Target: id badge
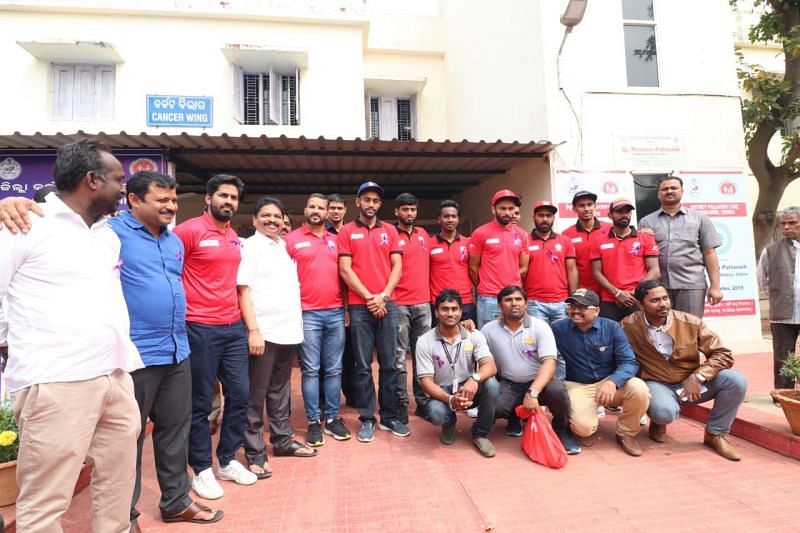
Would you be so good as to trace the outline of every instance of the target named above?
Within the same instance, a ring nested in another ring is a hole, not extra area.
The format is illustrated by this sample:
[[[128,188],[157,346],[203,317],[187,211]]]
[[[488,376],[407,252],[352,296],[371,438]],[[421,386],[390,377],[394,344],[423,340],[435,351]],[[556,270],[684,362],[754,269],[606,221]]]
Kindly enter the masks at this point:
[[[458,378],[454,376],[453,381],[453,386],[452,391],[454,395],[458,390],[459,386],[459,383]]]

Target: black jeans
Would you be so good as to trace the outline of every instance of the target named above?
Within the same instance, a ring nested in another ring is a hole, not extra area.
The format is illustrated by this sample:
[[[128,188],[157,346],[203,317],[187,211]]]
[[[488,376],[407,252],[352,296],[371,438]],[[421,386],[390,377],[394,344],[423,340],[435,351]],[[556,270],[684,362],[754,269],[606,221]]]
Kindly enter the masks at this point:
[[[473,424],[471,432],[474,438],[485,437],[490,433],[494,423],[496,407],[500,392],[500,388],[494,376],[479,383],[474,399],[473,407],[477,406],[478,415]],[[448,405],[438,400],[430,399],[425,406],[426,419],[436,426],[443,427],[449,427],[455,425],[457,420],[456,412],[452,411]],[[447,393],[453,394],[452,385],[440,387]],[[458,384],[460,388],[466,380]]]
[[[600,316],[606,318],[613,320],[618,322],[627,316],[639,310],[639,307],[635,305],[628,308],[619,307],[616,303],[601,301],[600,304]]]
[[[224,399],[224,410],[219,442],[216,451],[220,466],[227,466],[242,445],[245,427],[245,420],[249,390],[247,334],[242,321],[227,325],[208,325],[186,322],[191,355],[192,393],[192,416],[189,440],[189,463],[196,474],[212,466],[212,448],[208,417],[212,408],[212,399],[218,378],[220,382]]]
[[[190,363],[188,358],[179,363],[145,367],[131,373],[134,386],[134,393],[141,415],[141,430],[137,443],[136,477],[130,515],[132,523],[140,514],[136,508],[141,492],[141,463],[146,424],[148,417],[153,423],[152,438],[157,477],[161,495],[159,507],[164,516],[179,514],[191,505],[192,500],[188,495],[191,483],[187,471],[187,455],[192,406],[192,388]]]
[[[398,372],[395,364],[398,327],[398,314],[395,302],[390,300],[387,304],[387,315],[379,320],[369,312],[366,305],[353,305],[349,307],[352,342],[355,369],[352,384],[355,394],[355,406],[359,412],[361,422],[375,422],[375,391],[372,373],[372,351],[376,349],[379,366],[379,382],[378,389],[379,411],[382,423],[397,419],[397,404]]]
[[[554,376],[539,394],[538,400],[541,405],[548,407],[553,416],[552,427],[557,430],[569,428],[569,420],[571,408],[570,400],[564,383]],[[517,406],[523,403],[524,396],[529,389],[533,381],[522,383],[516,383],[504,378],[499,378],[500,388],[500,395],[495,414],[495,418],[506,418],[510,421],[517,418],[514,411]]]
[[[784,377],[779,374],[779,370],[787,358],[789,353],[795,353],[795,346],[800,330],[800,324],[792,324],[770,323],[771,331],[772,331],[774,382],[775,388],[794,388],[794,384],[792,380]]]

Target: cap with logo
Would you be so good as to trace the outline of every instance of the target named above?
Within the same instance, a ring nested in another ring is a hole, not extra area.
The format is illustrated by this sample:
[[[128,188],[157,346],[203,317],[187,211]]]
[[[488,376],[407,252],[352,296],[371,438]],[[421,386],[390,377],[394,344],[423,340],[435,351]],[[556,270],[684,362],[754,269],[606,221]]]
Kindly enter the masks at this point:
[[[542,208],[546,208],[551,210],[554,214],[558,212],[558,209],[552,202],[544,200],[545,201],[539,201],[535,202],[533,210],[534,214],[538,210]]]
[[[590,289],[578,288],[564,301],[568,303],[576,303],[580,305],[598,307],[600,304],[600,300],[598,294]]]
[[[512,200],[516,206],[521,206],[521,201],[518,195],[513,191],[509,189],[503,189],[498,191],[493,195],[491,205],[493,208],[500,200],[507,199]]]
[[[593,202],[597,201],[598,197],[596,194],[591,192],[587,190],[580,190],[573,195],[572,202],[573,206],[580,198],[591,198]]]
[[[371,190],[377,192],[383,199],[384,192],[383,188],[376,182],[372,181],[368,181],[361,184],[357,191],[357,197],[360,197],[363,193]]]
[[[609,211],[614,211],[623,207],[630,207],[635,210],[635,206],[633,202],[627,198],[623,197],[617,197],[611,201],[609,207]]]

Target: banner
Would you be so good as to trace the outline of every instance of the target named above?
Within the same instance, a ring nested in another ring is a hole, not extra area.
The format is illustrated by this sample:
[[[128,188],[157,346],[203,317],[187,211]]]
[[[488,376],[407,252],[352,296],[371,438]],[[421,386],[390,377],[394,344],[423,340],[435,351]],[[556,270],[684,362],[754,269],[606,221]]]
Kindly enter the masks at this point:
[[[577,216],[572,209],[572,198],[577,191],[585,190],[598,195],[596,214],[599,218],[608,221],[608,208],[611,200],[619,196],[623,196],[635,202],[635,193],[632,175],[625,171],[604,171],[572,170],[558,169],[554,183],[555,192],[553,197],[558,209],[557,231],[562,231],[567,227],[577,222]],[[632,214],[631,224],[636,225],[636,213],[635,210]]]

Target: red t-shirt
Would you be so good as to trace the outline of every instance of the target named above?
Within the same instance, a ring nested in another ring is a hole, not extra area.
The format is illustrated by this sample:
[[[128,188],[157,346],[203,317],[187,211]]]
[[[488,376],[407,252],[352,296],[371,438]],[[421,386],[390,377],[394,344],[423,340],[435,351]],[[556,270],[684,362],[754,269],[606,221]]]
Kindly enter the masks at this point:
[[[469,253],[481,256],[481,260],[479,268],[479,284],[477,288],[478,296],[495,296],[505,287],[509,285],[521,285],[520,269],[519,262],[522,253],[527,253],[528,235],[514,223],[504,226],[494,220],[477,228],[470,238]]]
[[[607,233],[611,228],[611,224],[595,219],[595,223],[593,229],[589,232],[585,231],[581,226],[579,221],[574,225],[567,228],[561,234],[570,239],[573,244],[575,249],[576,261],[579,279],[579,287],[589,289],[599,294],[600,290],[600,286],[594,278],[592,272],[590,253],[590,241],[592,236],[598,232]]]
[[[428,302],[429,294],[429,278],[428,243],[430,236],[423,228],[413,227],[410,235],[404,232],[398,228],[398,245],[403,252],[402,262],[403,266],[401,278],[395,290],[395,295],[398,305],[414,305]]]
[[[631,228],[631,234],[620,240],[614,235],[613,230],[603,233],[596,233],[592,238],[590,245],[590,256],[593,261],[598,260],[602,261],[603,273],[610,283],[619,289],[632,292],[635,288],[644,278],[648,271],[645,261],[646,257],[659,257],[659,248],[652,235],[637,232],[635,228]],[[600,296],[602,301],[611,302],[616,301],[614,295],[601,288]]]
[[[224,231],[219,230],[208,213],[204,212],[201,216],[190,219],[177,226],[174,231],[184,244],[185,256],[183,275],[183,283],[186,294],[187,306],[186,321],[209,325],[219,325],[228,324],[238,321],[241,317],[238,300],[236,279],[241,258],[241,243],[235,231],[227,224]]]
[[[528,248],[530,260],[525,283],[525,289],[529,299],[551,303],[564,301],[569,295],[569,288],[566,269],[566,259],[575,259],[575,249],[570,239],[564,235],[552,232],[546,240],[541,239],[534,231],[530,236]]]
[[[357,219],[344,225],[339,232],[337,241],[339,257],[348,256],[352,257],[352,268],[363,285],[373,294],[380,294],[386,286],[391,270],[390,254],[402,254],[402,250],[398,245],[398,235],[395,227],[379,220],[371,229],[364,225],[361,220]],[[367,302],[354,291],[349,291],[348,304],[363,305]]]
[[[337,236],[327,231],[320,237],[316,236],[305,223],[301,227],[289,233],[285,238],[287,252],[296,264],[300,286],[302,311],[324,310],[339,308],[343,306],[338,266],[338,257]]]
[[[474,304],[474,298],[468,270],[468,260],[469,238],[457,233],[452,243],[448,243],[439,233],[429,240],[430,276],[430,300],[432,304],[440,292],[447,288],[455,289],[461,294],[462,304]]]

